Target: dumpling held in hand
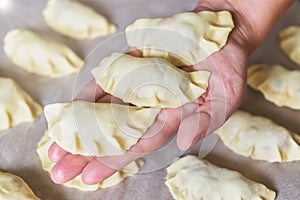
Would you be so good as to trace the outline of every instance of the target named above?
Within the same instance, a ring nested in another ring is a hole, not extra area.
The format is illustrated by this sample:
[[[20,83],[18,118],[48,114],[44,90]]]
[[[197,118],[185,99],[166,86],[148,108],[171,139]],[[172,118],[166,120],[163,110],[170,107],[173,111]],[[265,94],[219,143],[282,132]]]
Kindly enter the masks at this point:
[[[205,93],[208,86],[208,80],[210,76],[210,72],[201,70],[203,71],[186,72],[178,68],[163,58],[141,58],[132,56],[127,54],[118,53],[114,53],[109,57],[105,58],[99,65],[98,67],[92,70],[92,74],[93,74],[97,83],[107,92],[121,99],[125,102],[128,102],[140,107],[146,106],[149,107],[156,107],[171,108],[178,107],[195,100]]]
[[[48,125],[48,130],[50,138],[54,140],[60,147],[73,154],[78,154],[88,156],[104,156],[121,155],[133,145],[135,145],[137,142],[154,122],[160,110],[159,108],[141,108],[130,106],[107,103],[93,103],[81,101],[72,101],[74,102],[50,104],[46,106],[44,110]]]
[[[82,180],[80,175],[79,175],[65,183],[63,185],[67,187],[74,188],[84,191],[95,191],[99,189],[100,188],[106,188],[114,186],[118,184],[123,181],[123,180],[129,176],[132,176],[137,173],[143,164],[143,163],[138,160],[130,163],[125,167],[107,179],[102,182],[96,184],[90,185],[85,184]],[[38,144],[37,150],[36,150],[41,162],[42,168],[46,171],[50,173],[52,169],[55,164],[48,157],[48,151],[51,145],[53,144],[54,140],[53,140],[48,136],[48,132],[46,131],[44,135],[41,139]]]
[[[176,66],[185,66],[194,65],[202,61],[215,52],[221,49],[226,44],[228,36],[234,26],[231,14],[227,11],[214,12],[210,11],[202,11],[200,12],[185,12],[176,14],[166,18],[145,18],[137,20],[126,28],[126,36],[129,46],[138,48],[143,51],[143,57],[163,57]]]

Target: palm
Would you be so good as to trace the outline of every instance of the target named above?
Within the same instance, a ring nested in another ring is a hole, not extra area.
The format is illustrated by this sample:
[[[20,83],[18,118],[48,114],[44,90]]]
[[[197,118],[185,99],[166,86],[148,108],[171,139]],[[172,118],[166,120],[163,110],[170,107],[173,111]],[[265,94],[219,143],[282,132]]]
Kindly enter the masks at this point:
[[[63,183],[73,178],[81,173],[83,181],[88,184],[94,184],[102,181],[107,178],[130,162],[142,156],[159,148],[178,131],[177,142],[180,149],[184,150],[209,133],[211,133],[224,123],[227,118],[231,115],[238,106],[242,97],[245,84],[246,64],[248,51],[241,47],[248,41],[244,37],[242,30],[237,26],[231,35],[227,44],[222,50],[212,55],[204,61],[193,67],[193,70],[205,69],[212,72],[209,85],[208,92],[196,101],[175,109],[164,109],[159,115],[156,121],[139,142],[130,149],[125,155],[119,156],[97,158],[69,154],[54,143],[49,150],[49,158],[56,163],[51,172],[51,178],[57,183]],[[79,94],[78,99],[101,102],[111,102],[111,96],[107,94],[92,81]],[[158,127],[164,127],[158,131]]]

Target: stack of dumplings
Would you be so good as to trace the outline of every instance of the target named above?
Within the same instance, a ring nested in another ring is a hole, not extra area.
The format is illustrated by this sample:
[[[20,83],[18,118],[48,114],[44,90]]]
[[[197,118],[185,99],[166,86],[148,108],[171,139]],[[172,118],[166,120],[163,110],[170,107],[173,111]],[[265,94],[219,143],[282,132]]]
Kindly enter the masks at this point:
[[[98,67],[92,70],[94,78],[104,91],[120,99],[124,102],[133,104],[132,106],[109,103],[98,103],[79,101],[52,104],[45,106],[45,114],[48,124],[48,129],[38,146],[38,153],[46,171],[50,171],[54,164],[47,157],[47,151],[51,142],[55,142],[61,147],[69,152],[86,156],[107,156],[122,155],[141,138],[154,123],[162,108],[176,108],[195,100],[205,93],[208,87],[210,72],[204,71],[186,72],[178,68],[176,54],[169,49],[169,44],[161,40],[161,44],[175,59],[170,59],[161,55],[149,54],[142,58],[138,58],[127,54],[116,52],[101,61]],[[207,11],[196,13],[181,13],[165,19],[142,19],[143,23],[136,22],[126,29],[127,40],[130,46],[143,49],[131,42],[133,37],[141,42],[145,34],[134,29],[143,29],[149,26],[159,28],[160,22],[166,20],[177,25],[171,31],[188,29],[186,34],[201,29],[201,33],[195,39],[199,41],[199,49],[194,52],[184,52],[185,55],[191,55],[197,59],[203,59],[222,48],[225,44],[228,36],[233,27],[233,21],[229,12],[212,12]],[[98,184],[90,188],[81,181],[80,177],[76,177],[65,185],[84,190],[95,190],[105,185]],[[147,41],[149,47],[155,47],[155,34],[147,33],[147,38],[142,44]],[[49,2],[48,9],[52,7],[55,0]],[[200,47],[210,51],[200,53]],[[191,18],[193,23],[187,22],[186,18]],[[137,172],[140,168],[136,167],[133,173]],[[48,14],[50,10],[45,10],[44,15]],[[214,38],[206,38],[210,35],[214,35]],[[133,161],[132,165],[137,166]],[[71,6],[78,7],[75,4]],[[129,37],[129,28],[131,32]]]

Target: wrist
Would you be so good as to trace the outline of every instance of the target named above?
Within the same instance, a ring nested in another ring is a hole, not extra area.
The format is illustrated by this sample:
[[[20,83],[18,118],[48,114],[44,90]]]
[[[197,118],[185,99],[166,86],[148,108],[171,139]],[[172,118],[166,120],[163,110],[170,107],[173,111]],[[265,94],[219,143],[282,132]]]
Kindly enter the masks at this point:
[[[226,0],[231,5],[235,12],[248,21],[248,25],[253,27],[248,32],[247,38],[252,38],[255,42],[256,47],[262,42],[277,21],[285,12],[288,8],[295,0],[262,0],[264,1],[258,0],[243,1],[239,0]]]

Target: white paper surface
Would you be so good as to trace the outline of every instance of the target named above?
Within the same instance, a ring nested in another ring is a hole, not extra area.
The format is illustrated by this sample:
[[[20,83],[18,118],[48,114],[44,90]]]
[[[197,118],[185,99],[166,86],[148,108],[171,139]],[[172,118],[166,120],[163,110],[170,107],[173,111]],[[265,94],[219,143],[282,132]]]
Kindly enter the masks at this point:
[[[11,0],[11,6],[9,10],[0,10],[0,76],[13,78],[37,101],[44,105],[54,102],[70,101],[73,97],[73,88],[75,95],[82,86],[92,78],[89,71],[104,57],[115,51],[126,50],[126,44],[122,34],[113,40],[107,40],[103,38],[90,41],[78,41],[66,38],[54,32],[45,25],[42,16],[42,10],[47,0]],[[54,184],[50,179],[48,173],[42,170],[36,151],[37,144],[46,129],[46,123],[43,115],[33,123],[22,124],[6,131],[0,132],[0,170],[11,172],[22,177],[39,197],[43,199],[56,200],[98,199],[102,200],[127,199],[134,200],[138,199],[145,200],[167,200],[172,198],[167,188],[164,184],[164,178],[166,173],[164,169],[154,171],[151,169],[159,169],[167,165],[177,155],[183,154],[176,147],[174,140],[161,150],[146,157],[146,164],[139,175],[129,178],[118,186],[93,192],[83,192]],[[16,67],[8,60],[3,51],[3,38],[7,31],[21,27],[34,29],[52,36],[68,45],[83,58],[87,58],[86,65],[76,80],[76,76],[70,76],[59,79],[52,79],[30,74]],[[300,162],[296,162],[280,164],[276,163],[272,164],[253,160],[236,155],[223,146],[220,140],[211,152],[210,144],[214,144],[217,138],[213,135],[205,139],[205,145],[198,144],[188,152],[198,154],[201,145],[201,154],[206,155],[206,152],[210,152],[206,158],[213,163],[223,167],[239,171],[247,177],[255,181],[261,182],[277,192],[279,200],[295,200],[300,199]],[[178,12],[191,10],[197,2],[196,0],[150,0],[116,0],[102,1],[91,0],[87,1],[81,0],[102,13],[118,26],[120,32],[137,18],[146,17],[164,17]],[[293,6],[277,24],[261,47],[254,53],[249,62],[254,63],[281,64],[292,69],[300,69],[287,58],[279,49],[277,35],[279,30],[291,24],[300,25],[300,2],[296,2]],[[295,111],[285,108],[279,108],[265,100],[261,94],[248,88],[242,105],[242,109],[271,118],[278,123],[287,127],[300,135],[300,111]],[[95,50],[91,52],[100,42],[104,42]]]

